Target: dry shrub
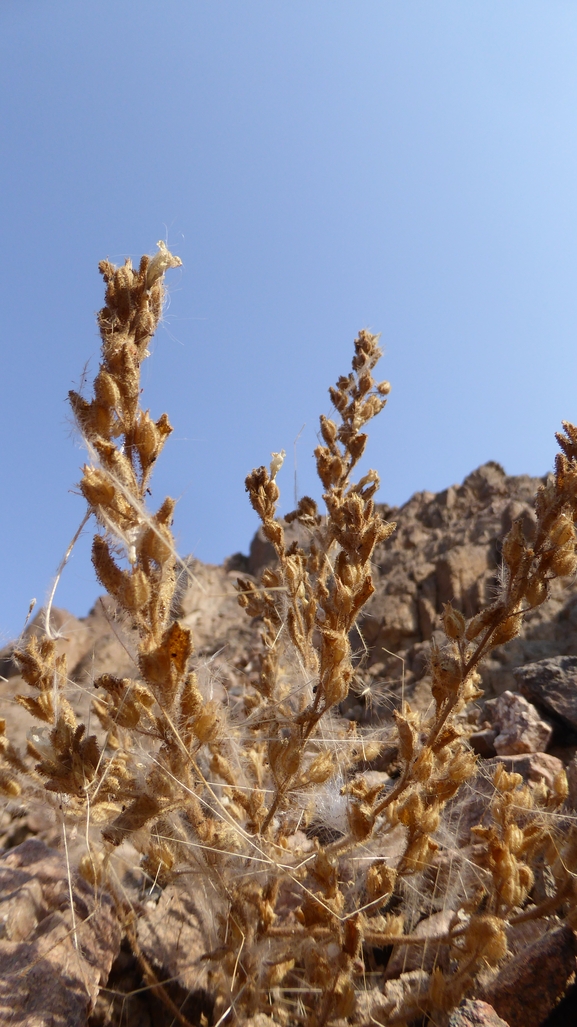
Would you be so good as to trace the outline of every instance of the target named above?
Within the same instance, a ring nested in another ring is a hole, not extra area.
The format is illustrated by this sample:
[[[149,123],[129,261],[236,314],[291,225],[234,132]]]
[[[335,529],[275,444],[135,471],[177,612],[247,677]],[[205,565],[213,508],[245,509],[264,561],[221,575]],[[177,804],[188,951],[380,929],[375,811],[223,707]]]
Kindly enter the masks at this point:
[[[362,330],[355,341],[351,372],[329,390],[335,417],[321,417],[316,460],[326,511],[322,516],[307,496],[283,521],[299,523],[305,543],[286,543],[283,523],[277,518],[279,454],[246,477],[248,496],[279,559],[260,581],[238,579],[238,602],[262,626],[259,672],[234,711],[210,698],[195,674],[192,633],[171,616],[179,563],[170,529],[175,502],[167,498],[154,514],[144,505],[151,471],[172,428],[165,414],[155,421],[141,406],[140,367],[162,313],[164,272],[180,263],[161,243],[158,255],[142,258],[138,269],[101,262],[107,297],[99,318],[103,353],[90,402],[73,392],[69,399],[90,455],[79,486],[98,525],[91,554],[98,579],[137,632],[138,644],[134,678],[104,674],[94,682],[99,734],[88,734],[66,699],[66,665],[52,638],[32,639],[16,655],[31,694],[16,698],[43,726],[33,731],[24,757],[2,736],[1,790],[9,796],[41,790],[61,808],[66,824],[89,824],[79,873],[99,887],[116,888],[108,873],[114,850],[128,837],[141,854],[141,871],[160,886],[187,872],[204,918],[206,962],[215,1003],[214,1023],[243,1023],[262,1012],[280,1024],[319,1026],[338,1022],[401,1024],[425,1013],[451,1010],[489,971],[507,961],[511,931],[528,920],[575,922],[577,830],[562,810],[568,787],[563,774],[552,789],[526,787],[519,776],[497,768],[483,823],[474,828],[474,846],[461,855],[455,845],[447,806],[453,810],[476,771],[476,760],[464,737],[462,710],[481,695],[477,668],[488,652],[517,635],[524,615],[547,600],[550,580],[576,570],[577,428],[565,423],[554,477],[536,496],[537,529],[530,543],[517,520],[504,540],[502,589],[493,603],[469,621],[448,604],[443,615],[444,642],[431,645],[432,713],[421,715],[404,702],[390,726],[369,737],[337,714],[354,678],[350,633],[372,592],[371,561],[375,548],[394,531],[374,506],[379,476],[372,470],[355,482],[350,478],[368,443],[364,427],[384,407],[390,386],[372,376],[381,353],[376,336]],[[447,853],[451,861],[442,886],[452,895],[451,913],[429,942],[445,954],[430,966],[419,962],[425,939],[413,929],[414,892],[420,892],[424,909],[442,879]],[[380,780],[366,773],[385,741],[397,749],[397,778]],[[397,982],[371,972],[375,954],[393,946],[401,955]],[[537,869],[551,881],[540,901],[533,886]],[[401,974],[409,953],[415,954],[420,973]]]

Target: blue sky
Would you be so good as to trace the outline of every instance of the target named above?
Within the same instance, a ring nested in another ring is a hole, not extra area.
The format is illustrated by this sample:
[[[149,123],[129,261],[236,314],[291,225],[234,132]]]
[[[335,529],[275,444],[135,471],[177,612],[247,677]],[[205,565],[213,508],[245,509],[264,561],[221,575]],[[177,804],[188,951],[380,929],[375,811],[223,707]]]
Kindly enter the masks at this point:
[[[560,419],[577,419],[576,351],[577,197],[577,6],[574,2],[490,0],[228,0],[98,0],[4,0],[0,6],[0,173],[2,322],[0,640],[19,632],[32,596],[41,601],[85,509],[74,489],[84,457],[66,406],[67,390],[97,368],[99,345],[94,316],[103,299],[97,261],[153,252],[160,237],[183,259],[183,270],[169,274],[170,303],[144,372],[144,403],[156,417],[166,409],[175,428],[153,478],[154,505],[167,493],[180,497],[175,525],[180,551],[214,563],[247,546],[257,524],[244,491],[245,474],[283,447],[289,456],[279,477],[284,511],[293,508],[295,437],[299,492],[319,495],[312,459],[319,413],[330,409],[326,388],[349,367],[353,337],[361,326],[381,331],[385,352],[381,375],[393,383],[389,404],[372,429],[367,462],[382,474],[381,500],[401,504],[417,489],[441,490],[490,458],[501,462],[509,473],[543,474],[552,464]],[[77,546],[55,601],[82,616],[99,593],[89,561],[90,533]]]

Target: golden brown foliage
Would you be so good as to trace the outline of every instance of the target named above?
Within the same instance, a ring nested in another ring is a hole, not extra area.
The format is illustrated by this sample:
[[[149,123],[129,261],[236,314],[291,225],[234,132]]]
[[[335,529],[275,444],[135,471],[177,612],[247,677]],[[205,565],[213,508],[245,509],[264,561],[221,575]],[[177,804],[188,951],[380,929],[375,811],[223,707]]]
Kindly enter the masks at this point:
[[[33,731],[26,764],[1,733],[0,789],[12,797],[24,786],[55,792],[67,819],[89,818],[88,851],[79,868],[91,882],[105,882],[109,855],[128,837],[141,853],[143,873],[162,885],[181,872],[191,872],[206,915],[206,953],[218,1022],[243,1022],[260,1011],[279,1023],[315,1027],[354,1017],[374,948],[420,949],[424,939],[412,931],[408,885],[426,889],[427,874],[440,870],[447,804],[456,802],[477,767],[458,716],[480,695],[478,665],[492,649],[516,636],[525,613],[547,600],[550,580],[573,573],[577,565],[574,524],[577,517],[577,428],[565,423],[554,477],[536,497],[537,526],[531,542],[515,521],[503,544],[503,586],[495,601],[470,621],[448,603],[443,616],[444,642],[431,645],[432,712],[424,717],[404,702],[380,737],[397,746],[397,777],[384,784],[362,771],[381,747],[336,714],[353,681],[350,633],[374,588],[370,570],[374,551],[395,530],[374,507],[379,478],[372,470],[355,482],[350,478],[368,443],[364,427],[383,408],[390,387],[372,376],[381,353],[376,336],[362,330],[355,341],[352,368],[330,391],[335,417],[320,417],[321,442],[315,452],[326,514],[307,496],[283,522],[277,517],[279,454],[246,477],[248,497],[279,560],[258,582],[238,579],[238,602],[262,625],[259,674],[246,689],[241,717],[206,695],[194,673],[192,633],[172,617],[177,561],[171,527],[175,501],[166,499],[155,514],[146,511],[145,497],[153,465],[172,429],[165,414],[155,421],[140,406],[140,367],[162,312],[164,271],[181,263],[161,245],[156,257],[143,257],[138,270],[101,262],[107,297],[99,318],[103,353],[90,402],[73,392],[69,399],[90,454],[79,486],[99,526],[91,554],[98,578],[138,636],[134,679],[104,674],[95,681],[94,709],[103,730],[89,736],[66,699],[66,666],[52,639],[32,640],[16,654],[25,680],[36,694],[16,698],[45,728]],[[553,789],[531,789],[499,767],[486,819],[475,828],[474,859],[468,856],[468,887],[436,941],[449,955],[416,989],[407,983],[400,1006],[384,983],[373,1003],[374,1023],[406,1023],[418,1013],[450,1009],[475,988],[480,973],[508,958],[508,930],[529,919],[575,918],[577,832],[571,822],[553,816],[567,796],[563,774]],[[535,866],[546,867],[555,885],[544,900],[534,900]],[[303,542],[286,543],[285,526],[297,521]]]

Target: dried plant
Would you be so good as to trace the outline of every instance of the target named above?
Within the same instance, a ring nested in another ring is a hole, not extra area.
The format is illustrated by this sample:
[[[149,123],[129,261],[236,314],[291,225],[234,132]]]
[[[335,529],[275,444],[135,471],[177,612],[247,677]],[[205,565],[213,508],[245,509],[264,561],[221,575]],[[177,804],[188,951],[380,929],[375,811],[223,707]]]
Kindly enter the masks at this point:
[[[133,679],[104,674],[94,681],[98,734],[87,734],[67,699],[66,663],[53,638],[31,639],[15,655],[32,694],[15,698],[45,727],[32,730],[26,758],[7,742],[2,723],[0,787],[8,797],[40,789],[62,808],[65,821],[89,824],[79,871],[89,882],[116,889],[109,872],[112,854],[128,837],[141,854],[141,870],[159,885],[191,873],[206,942],[205,962],[214,1003],[213,1023],[244,1023],[263,1012],[275,1023],[311,1027],[340,1023],[407,1024],[416,1017],[450,1010],[508,957],[510,932],[528,920],[576,923],[577,830],[569,817],[561,814],[568,787],[563,773],[551,789],[530,787],[498,766],[482,821],[473,829],[474,845],[461,860],[452,840],[451,814],[477,769],[460,716],[480,695],[478,667],[489,652],[518,634],[524,615],[547,600],[551,579],[572,574],[577,566],[574,525],[577,518],[577,428],[565,423],[554,477],[537,495],[534,539],[525,539],[519,519],[503,543],[503,574],[500,595],[470,621],[448,603],[443,616],[444,641],[431,644],[432,713],[421,715],[404,702],[391,725],[369,735],[337,713],[355,675],[350,637],[361,610],[374,591],[370,567],[375,550],[396,528],[383,520],[373,500],[380,481],[372,470],[355,482],[350,478],[367,445],[366,424],[383,409],[390,386],[372,376],[381,353],[377,337],[363,330],[355,341],[352,370],[330,390],[335,418],[321,417],[316,461],[326,512],[321,515],[314,500],[305,496],[283,522],[278,516],[280,453],[245,479],[250,501],[278,558],[259,581],[238,579],[238,603],[262,625],[258,673],[247,685],[240,712],[210,698],[195,673],[191,632],[172,616],[179,563],[170,529],[175,503],[167,498],[154,514],[144,504],[153,465],[172,429],[165,414],[155,421],[141,408],[140,367],[161,316],[164,272],[181,264],[161,243],[157,256],[143,257],[138,269],[101,262],[107,297],[99,318],[103,353],[90,402],[73,391],[69,399],[90,455],[79,486],[99,527],[91,552],[96,574],[135,637]],[[461,890],[445,928],[427,942],[445,955],[419,974],[403,974],[366,988],[372,953],[392,946],[395,953],[423,952],[424,940],[411,920],[411,890],[432,895],[444,873],[446,890],[460,882]],[[385,743],[397,752],[397,776],[384,782],[367,773]],[[534,891],[536,868],[546,868],[554,884],[539,902]],[[295,523],[300,541],[286,542],[285,527]],[[127,918],[127,929],[138,952],[135,925]],[[154,974],[142,956],[146,980]]]

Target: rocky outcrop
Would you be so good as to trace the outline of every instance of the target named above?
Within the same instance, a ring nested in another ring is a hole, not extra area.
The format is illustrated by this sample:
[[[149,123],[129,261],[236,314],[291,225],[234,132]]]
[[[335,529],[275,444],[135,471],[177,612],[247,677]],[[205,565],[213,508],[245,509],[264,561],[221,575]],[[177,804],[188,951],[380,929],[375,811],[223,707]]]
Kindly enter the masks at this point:
[[[533,499],[544,480],[527,476],[507,476],[499,464],[491,462],[474,471],[462,483],[436,495],[428,492],[417,493],[401,508],[381,507],[386,518],[397,522],[396,532],[377,550],[374,575],[376,592],[365,609],[360,626],[367,647],[366,664],[376,683],[391,686],[404,674],[406,687],[426,676],[426,644],[437,630],[444,603],[450,601],[469,618],[494,598],[499,586],[501,544],[514,519],[520,518],[526,535],[530,538],[534,527]],[[527,616],[521,636],[497,651],[481,670],[487,697],[500,695],[505,689],[519,691],[512,670],[525,663],[560,655],[577,655],[577,586],[572,580],[554,584],[549,602]]]

